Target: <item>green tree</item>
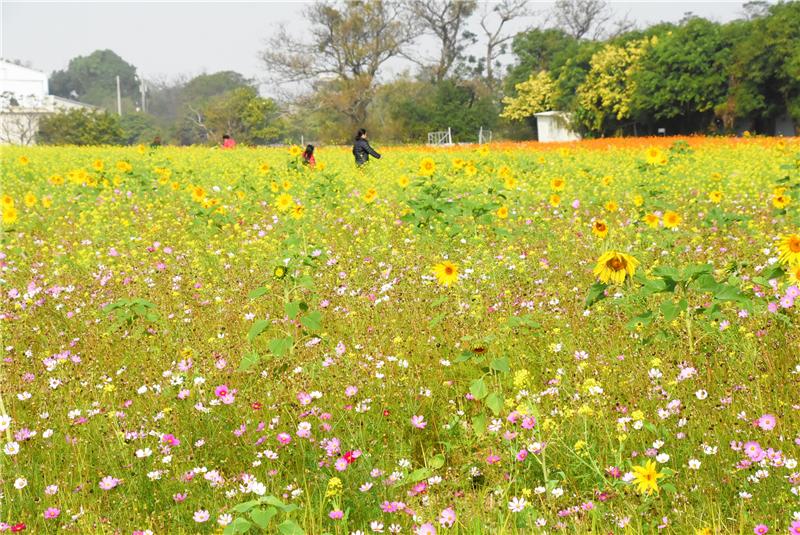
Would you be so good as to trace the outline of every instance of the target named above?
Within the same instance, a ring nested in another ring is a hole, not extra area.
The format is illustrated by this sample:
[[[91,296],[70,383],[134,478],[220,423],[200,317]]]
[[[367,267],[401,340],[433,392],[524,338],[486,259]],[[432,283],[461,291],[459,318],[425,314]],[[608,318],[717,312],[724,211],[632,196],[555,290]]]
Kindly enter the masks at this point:
[[[726,100],[728,85],[726,67],[730,58],[730,44],[725,40],[720,26],[703,18],[692,18],[674,30],[661,36],[643,57],[633,79],[636,89],[631,102],[632,114],[640,122],[667,126],[670,132],[689,133],[707,128],[712,124],[715,108]]]
[[[119,76],[121,93],[125,100],[124,105],[124,110],[133,110],[138,97],[139,85],[136,75],[136,67],[128,63],[111,50],[97,50],[87,56],[81,56],[71,59],[66,70],[56,71],[50,76],[49,87],[52,94],[67,98],[75,99],[83,102],[108,109],[116,109],[116,77]]]
[[[120,124],[122,131],[122,142],[128,145],[141,144],[148,144],[153,140],[156,135],[160,135],[162,128],[157,118],[152,115],[140,112],[125,114],[120,117]]]
[[[83,109],[74,109],[67,112],[54,114],[41,119],[39,125],[38,141],[43,144],[58,145],[113,145],[123,143],[124,137],[119,117],[106,112]]]
[[[536,74],[532,74],[529,79],[515,85],[516,96],[509,96],[502,99],[505,106],[500,116],[512,120],[520,121],[531,117],[540,112],[552,110],[558,97],[558,86],[548,71],[542,70]]]
[[[241,144],[250,145],[278,142],[283,134],[277,105],[273,100],[260,97],[255,89],[251,87],[240,87],[211,99],[202,110],[202,126],[208,134],[208,139],[215,142],[224,134],[229,134]]]
[[[512,94],[516,85],[529,79],[532,74],[542,71],[558,72],[566,63],[569,59],[575,55],[580,47],[578,40],[559,29],[534,29],[519,33],[513,38],[512,51],[516,57],[516,62],[509,70],[505,81],[507,94]]]

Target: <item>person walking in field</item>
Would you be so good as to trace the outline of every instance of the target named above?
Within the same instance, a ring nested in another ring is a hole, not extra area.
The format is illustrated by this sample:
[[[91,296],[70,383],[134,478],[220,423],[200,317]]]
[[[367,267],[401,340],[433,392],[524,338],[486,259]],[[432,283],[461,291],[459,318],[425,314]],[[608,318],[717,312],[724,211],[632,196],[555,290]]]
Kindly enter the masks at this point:
[[[302,155],[302,163],[308,166],[313,169],[316,163],[314,156],[314,145],[309,144],[306,148]]]
[[[381,155],[374,150],[369,144],[367,140],[367,134],[365,129],[362,128],[358,130],[355,138],[355,142],[352,150],[355,160],[356,165],[360,167],[369,161],[369,157],[370,155],[380,160]]]
[[[223,140],[222,145],[222,149],[231,149],[235,148],[236,144],[235,140],[228,134],[224,134],[222,138]]]

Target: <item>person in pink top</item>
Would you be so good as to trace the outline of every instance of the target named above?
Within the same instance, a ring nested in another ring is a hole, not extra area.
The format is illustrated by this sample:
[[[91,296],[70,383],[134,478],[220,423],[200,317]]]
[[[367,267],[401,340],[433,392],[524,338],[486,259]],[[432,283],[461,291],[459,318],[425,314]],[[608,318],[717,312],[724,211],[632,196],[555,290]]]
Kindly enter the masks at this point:
[[[222,140],[223,138],[222,147],[224,149],[231,149],[235,148],[236,144],[235,140],[229,135],[228,134],[224,134]]]

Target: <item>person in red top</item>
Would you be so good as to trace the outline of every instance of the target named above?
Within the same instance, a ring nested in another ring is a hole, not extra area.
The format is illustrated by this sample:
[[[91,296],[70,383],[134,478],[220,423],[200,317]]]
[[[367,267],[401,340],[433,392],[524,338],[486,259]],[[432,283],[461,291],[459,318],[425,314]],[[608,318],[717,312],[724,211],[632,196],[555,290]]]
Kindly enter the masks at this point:
[[[315,167],[315,159],[313,154],[314,152],[314,146],[309,143],[306,148],[302,155],[303,163],[304,165],[308,165],[311,169]]]
[[[235,148],[236,144],[235,140],[229,135],[228,134],[224,134],[222,140],[223,138],[222,147],[224,149],[231,149]]]

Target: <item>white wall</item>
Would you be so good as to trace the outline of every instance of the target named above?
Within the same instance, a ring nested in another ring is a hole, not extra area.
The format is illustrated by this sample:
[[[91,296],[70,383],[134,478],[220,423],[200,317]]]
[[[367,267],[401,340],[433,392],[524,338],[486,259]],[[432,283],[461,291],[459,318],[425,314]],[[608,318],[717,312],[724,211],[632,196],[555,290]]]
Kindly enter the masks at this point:
[[[40,99],[49,94],[48,80],[45,73],[10,63],[4,61],[0,61],[0,93],[9,92],[19,97],[32,96],[35,98]]]

